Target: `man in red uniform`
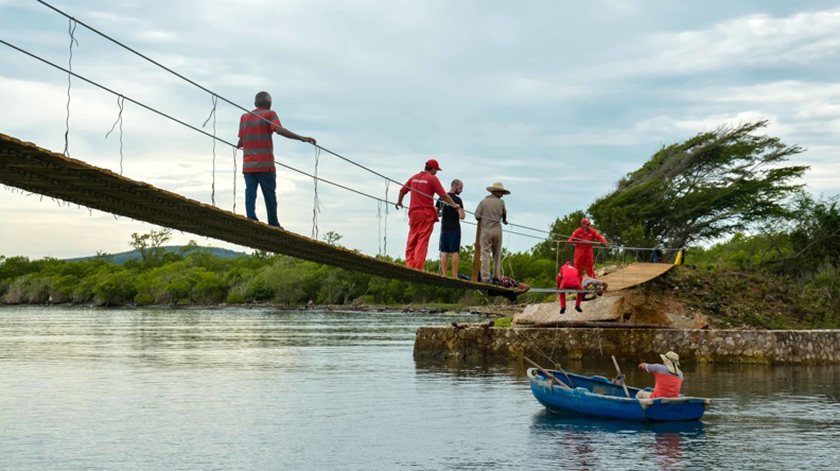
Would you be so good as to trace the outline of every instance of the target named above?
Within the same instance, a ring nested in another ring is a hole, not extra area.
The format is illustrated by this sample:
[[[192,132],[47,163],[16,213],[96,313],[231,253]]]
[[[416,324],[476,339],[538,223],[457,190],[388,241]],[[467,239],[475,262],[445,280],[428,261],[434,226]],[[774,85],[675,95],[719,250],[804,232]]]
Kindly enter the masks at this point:
[[[584,290],[584,289],[579,280],[579,271],[572,264],[572,262],[567,261],[561,268],[556,278],[557,289],[561,289]],[[564,314],[566,307],[566,293],[559,293],[560,308],[560,314]],[[580,305],[583,298],[582,293],[577,293],[575,311],[582,312]]]
[[[595,240],[606,246],[608,243],[595,229],[590,227],[590,219],[584,218],[581,222],[581,227],[575,230],[567,242],[575,243],[575,258],[574,265],[579,268],[578,281],[582,281],[585,269],[587,276],[592,278],[596,278],[594,270],[594,258],[592,246]]]
[[[253,220],[258,220],[255,210],[257,187],[261,188],[266,207],[268,224],[273,226],[280,227],[277,215],[276,186],[276,170],[274,162],[273,144],[272,135],[276,133],[286,138],[316,144],[316,140],[310,137],[301,136],[283,127],[276,113],[271,110],[271,97],[268,92],[262,91],[255,96],[255,108],[252,112],[243,114],[240,119],[238,148],[243,148],[243,170],[246,186],[245,195],[246,217]]]
[[[437,161],[432,159],[426,162],[425,169],[410,178],[400,190],[398,200],[395,206],[399,209],[403,208],[403,200],[406,194],[411,191],[409,214],[409,231],[406,249],[406,263],[408,267],[423,270],[426,259],[429,241],[434,225],[438,219],[433,197],[436,193],[445,202],[456,208],[460,208],[447,193],[436,176],[437,172],[441,170]]]

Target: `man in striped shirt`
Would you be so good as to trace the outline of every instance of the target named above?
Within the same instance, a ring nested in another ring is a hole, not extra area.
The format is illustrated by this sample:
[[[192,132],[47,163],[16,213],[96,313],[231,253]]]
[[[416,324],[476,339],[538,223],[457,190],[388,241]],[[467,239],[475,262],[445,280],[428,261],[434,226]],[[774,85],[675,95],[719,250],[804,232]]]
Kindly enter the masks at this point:
[[[272,134],[276,133],[286,138],[316,144],[315,138],[301,136],[283,127],[276,113],[271,110],[272,99],[268,92],[262,91],[255,96],[255,103],[256,109],[249,113],[244,113],[240,119],[238,147],[243,149],[243,172],[246,184],[245,197],[246,215],[249,219],[258,220],[255,210],[257,187],[261,188],[266,206],[268,224],[273,226],[280,227],[277,215],[276,184],[276,171],[274,159]]]

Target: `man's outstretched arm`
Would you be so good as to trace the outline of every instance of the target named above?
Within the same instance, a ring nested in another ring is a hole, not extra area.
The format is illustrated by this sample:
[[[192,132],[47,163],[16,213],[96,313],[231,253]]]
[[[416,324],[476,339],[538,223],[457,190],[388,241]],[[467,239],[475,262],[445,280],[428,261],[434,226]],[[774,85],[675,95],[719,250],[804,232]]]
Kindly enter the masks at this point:
[[[311,137],[302,136],[295,133],[281,126],[275,126],[275,132],[280,135],[289,139],[302,141],[303,142],[307,142],[313,145],[317,143],[315,139]]]

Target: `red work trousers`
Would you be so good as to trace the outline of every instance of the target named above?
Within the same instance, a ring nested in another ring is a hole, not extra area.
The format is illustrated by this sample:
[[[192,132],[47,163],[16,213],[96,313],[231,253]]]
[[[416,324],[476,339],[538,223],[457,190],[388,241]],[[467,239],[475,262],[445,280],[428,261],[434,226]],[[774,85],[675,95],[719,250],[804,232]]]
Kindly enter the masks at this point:
[[[582,290],[584,289],[581,284],[579,280],[575,279],[564,279],[558,289],[569,289]],[[561,308],[566,308],[566,293],[559,293],[559,299]],[[583,293],[578,293],[576,299],[576,306],[580,306],[583,297]]]
[[[588,277],[596,278],[594,270],[594,259],[593,250],[591,246],[587,244],[585,247],[581,248],[582,244],[578,244],[575,251],[575,257],[574,266],[578,269],[579,279],[578,281],[581,282],[584,276],[584,269]]]
[[[409,226],[410,226],[406,248],[406,263],[408,267],[423,270],[427,255],[428,245],[437,217],[433,211],[419,210],[409,210]]]

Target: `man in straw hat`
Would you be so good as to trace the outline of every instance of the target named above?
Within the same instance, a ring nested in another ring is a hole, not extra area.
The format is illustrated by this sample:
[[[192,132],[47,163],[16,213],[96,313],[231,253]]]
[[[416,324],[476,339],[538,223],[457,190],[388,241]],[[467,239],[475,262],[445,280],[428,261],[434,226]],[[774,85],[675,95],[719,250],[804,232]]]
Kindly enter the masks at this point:
[[[492,194],[485,197],[479,204],[475,212],[475,218],[481,221],[480,246],[481,252],[481,281],[490,283],[494,278],[498,279],[500,275],[501,265],[502,233],[502,223],[507,224],[505,203],[502,199],[503,195],[507,195],[511,192],[506,190],[501,182],[497,182],[485,189]],[[491,278],[490,267],[490,261],[491,253],[493,260],[493,278]]]
[[[641,399],[651,399],[663,397],[679,397],[680,390],[683,379],[683,374],[679,367],[679,355],[673,351],[669,351],[665,354],[660,354],[664,364],[653,364],[641,363],[638,367],[654,375],[655,379],[655,386],[652,392],[642,390],[637,393],[636,398]]]
[[[406,249],[406,266],[423,271],[426,259],[429,241],[434,225],[438,220],[433,197],[436,193],[444,201],[452,207],[459,207],[447,193],[435,174],[441,170],[437,160],[431,159],[426,162],[424,170],[412,176],[400,190],[396,206],[397,210],[403,208],[403,200],[406,194],[411,191],[409,214],[409,231]]]

